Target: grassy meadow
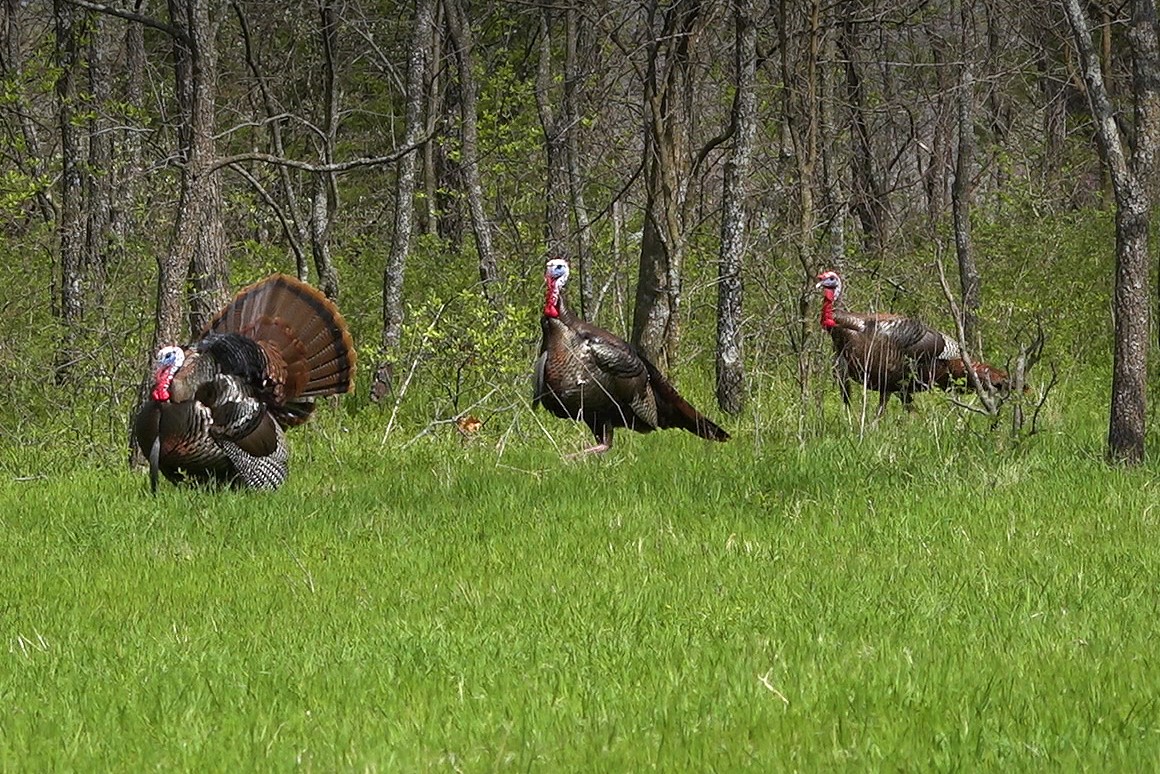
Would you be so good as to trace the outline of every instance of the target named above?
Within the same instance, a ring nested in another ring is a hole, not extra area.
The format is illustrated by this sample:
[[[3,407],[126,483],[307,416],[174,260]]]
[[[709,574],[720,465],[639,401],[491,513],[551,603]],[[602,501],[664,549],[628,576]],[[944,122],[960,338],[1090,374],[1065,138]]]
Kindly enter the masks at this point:
[[[37,448],[5,449],[0,459],[0,605],[5,648],[0,656],[0,770],[616,771],[658,770],[1150,770],[1160,764],[1160,663],[1155,657],[1160,577],[1160,501],[1155,468],[1111,470],[1102,463],[1103,407],[1065,385],[1049,407],[1041,434],[1016,440],[926,394],[909,417],[894,404],[885,420],[865,427],[844,414],[831,391],[808,427],[794,420],[793,398],[756,406],[728,444],[709,444],[684,433],[620,434],[604,458],[561,459],[587,442],[581,427],[521,411],[467,439],[445,424],[424,435],[384,434],[385,412],[322,409],[316,422],[293,433],[292,480],[275,494],[162,488],[157,498],[119,461],[69,463]]]
[[[749,297],[755,312],[747,355],[752,401],[743,418],[720,417],[711,398],[711,282],[692,297],[680,388],[734,434],[726,445],[674,431],[643,436],[621,431],[604,458],[563,459],[591,441],[582,427],[529,410],[528,371],[536,343],[542,266],[529,260],[503,327],[472,289],[431,288],[429,301],[411,308],[404,348],[408,389],[396,405],[373,406],[366,397],[380,310],[378,274],[349,271],[342,306],[364,356],[360,388],[293,433],[290,483],[276,493],[190,490],[164,485],[152,498],[144,472],[126,469],[126,433],[150,333],[152,280],[146,271],[117,276],[106,327],[94,329],[71,380],[55,383],[52,354],[61,336],[42,291],[52,283],[41,262],[0,265],[4,287],[37,289],[0,305],[0,771],[489,771],[1152,770],[1160,765],[1160,659],[1155,658],[1160,580],[1160,491],[1154,429],[1148,465],[1129,471],[1104,465],[1109,339],[1110,216],[1047,219],[975,233],[987,262],[987,355],[1003,365],[1030,320],[1043,322],[1050,346],[1032,381],[1041,388],[1055,365],[1061,378],[1039,417],[1039,433],[1017,437],[929,393],[908,416],[895,403],[876,425],[844,411],[827,373],[828,342],[815,335],[805,403],[786,336],[802,280],[793,262],[770,263]],[[907,278],[906,293],[867,269],[852,281],[852,308],[916,312],[938,325],[944,301],[920,255],[913,271],[892,264],[881,276]],[[450,419],[470,410],[485,421],[480,432],[464,438]],[[242,263],[233,279],[240,286],[265,270]]]

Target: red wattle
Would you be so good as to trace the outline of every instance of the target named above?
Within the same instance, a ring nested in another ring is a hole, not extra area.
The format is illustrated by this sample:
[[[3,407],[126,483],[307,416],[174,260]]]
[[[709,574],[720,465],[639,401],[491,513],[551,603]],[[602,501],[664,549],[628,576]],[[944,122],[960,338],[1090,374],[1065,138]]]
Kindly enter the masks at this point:
[[[548,317],[555,318],[559,317],[558,302],[558,295],[556,291],[556,283],[554,279],[550,277],[546,277],[547,287],[544,311],[544,315]]]
[[[823,294],[823,300],[820,323],[822,327],[828,330],[836,326],[836,322],[833,317],[834,291],[830,288],[825,288]]]
[[[163,402],[169,401],[170,397],[170,393],[169,389],[171,381],[171,374],[170,369],[166,368],[159,372],[156,378],[155,386],[152,391],[151,396],[154,401]]]

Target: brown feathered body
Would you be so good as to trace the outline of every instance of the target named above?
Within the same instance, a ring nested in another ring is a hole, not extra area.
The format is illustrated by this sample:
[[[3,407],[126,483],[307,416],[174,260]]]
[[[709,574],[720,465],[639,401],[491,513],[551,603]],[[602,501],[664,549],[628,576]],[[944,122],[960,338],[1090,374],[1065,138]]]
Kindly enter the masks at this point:
[[[353,383],[356,355],[349,331],[337,308],[322,293],[295,278],[277,274],[244,289],[211,322],[197,342],[181,347],[166,347],[159,352],[152,394],[138,409],[135,420],[135,442],[150,461],[152,486],[155,490],[158,471],[175,484],[185,480],[223,482],[246,488],[275,489],[287,479],[289,454],[283,431],[310,419],[316,397],[347,392]]]
[[[914,394],[937,386],[944,390],[970,391],[966,367],[958,342],[953,338],[928,326],[914,318],[888,313],[861,314],[836,309],[835,304],[841,293],[841,279],[832,271],[819,275],[819,287],[823,288],[821,325],[830,334],[835,354],[835,368],[844,402],[849,403],[851,381],[879,393],[878,415],[882,414],[891,394],[897,394],[905,406],[909,408]],[[975,372],[985,387],[997,390],[1007,389],[1007,373],[981,361],[974,364]]]
[[[568,275],[567,263],[560,258],[549,261],[546,276],[548,287],[544,313],[541,320],[542,342],[535,366],[533,405],[541,404],[556,417],[583,421],[592,431],[598,445],[585,451],[602,452],[611,447],[614,429],[622,427],[646,434],[656,429],[681,428],[709,440],[728,441],[728,433],[689,404],[651,362],[629,344],[613,334],[579,318],[565,305],[561,292]]]

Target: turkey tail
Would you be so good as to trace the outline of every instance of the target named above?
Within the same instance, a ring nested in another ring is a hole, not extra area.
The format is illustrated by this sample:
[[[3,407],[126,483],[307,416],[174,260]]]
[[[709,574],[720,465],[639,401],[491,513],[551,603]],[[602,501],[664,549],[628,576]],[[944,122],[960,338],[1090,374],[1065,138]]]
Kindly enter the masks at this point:
[[[318,290],[290,276],[275,274],[241,290],[229,305],[216,316],[205,333],[237,333],[257,341],[266,354],[272,378],[284,384],[284,399],[288,404],[301,405],[303,414],[309,415],[307,398],[347,392],[352,388],[356,362],[356,352],[347,325],[335,305]]]
[[[684,428],[704,439],[725,442],[731,437],[726,431],[698,411],[680,395],[672,385],[648,359],[641,354],[640,358],[647,370],[649,381],[656,399],[659,428]]]

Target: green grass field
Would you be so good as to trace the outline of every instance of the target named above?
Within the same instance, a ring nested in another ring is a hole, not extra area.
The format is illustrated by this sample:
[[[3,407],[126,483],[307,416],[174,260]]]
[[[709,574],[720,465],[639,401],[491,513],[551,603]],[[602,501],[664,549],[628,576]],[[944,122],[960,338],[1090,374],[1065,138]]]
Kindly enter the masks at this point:
[[[291,482],[273,495],[164,488],[150,498],[145,477],[116,465],[60,465],[9,449],[0,468],[0,607],[5,647],[0,655],[0,768],[7,770],[623,771],[644,770],[1152,770],[1160,763],[1160,664],[1155,657],[1160,579],[1160,498],[1154,469],[1115,471],[1101,462],[1103,409],[1095,405],[1049,416],[1044,433],[1017,442],[950,411],[939,396],[922,396],[920,414],[905,417],[894,403],[886,420],[863,431],[835,408],[802,439],[791,421],[733,421],[734,441],[718,446],[675,431],[642,436],[621,432],[607,457],[568,463],[559,456],[586,443],[582,430],[546,417],[515,434],[489,429],[467,442],[448,427],[415,440],[382,436],[382,415],[325,411],[314,424],[294,433]]]

